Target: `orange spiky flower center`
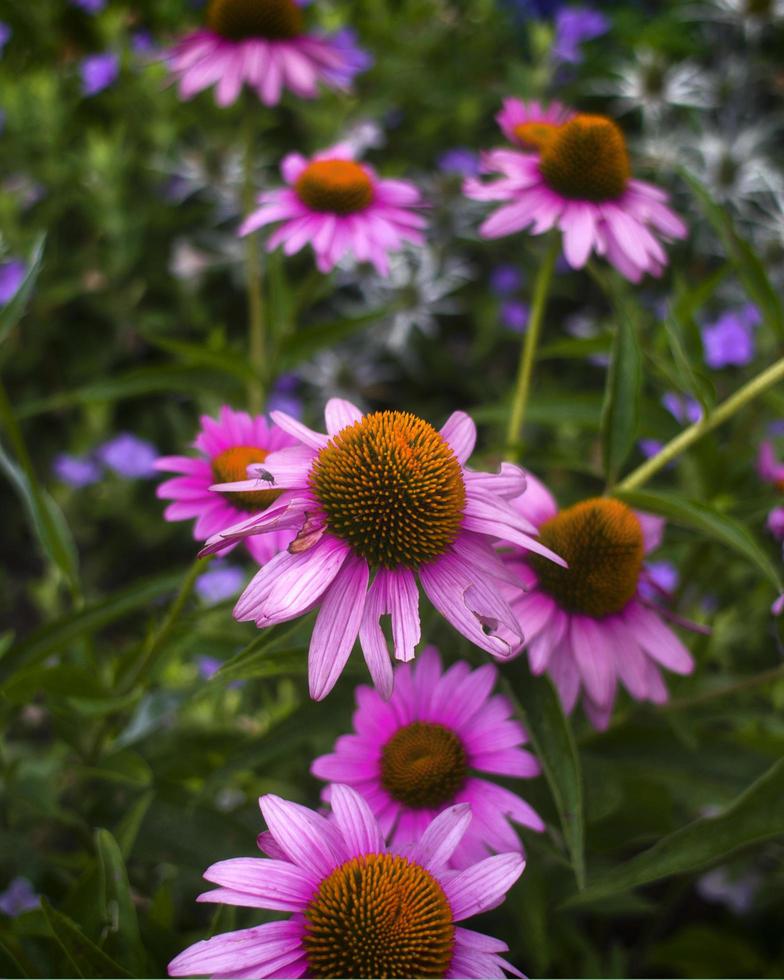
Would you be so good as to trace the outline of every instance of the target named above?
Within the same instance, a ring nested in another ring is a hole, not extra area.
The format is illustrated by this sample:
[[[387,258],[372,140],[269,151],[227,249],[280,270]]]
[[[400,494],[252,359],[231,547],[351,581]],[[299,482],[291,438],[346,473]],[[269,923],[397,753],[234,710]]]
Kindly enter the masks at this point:
[[[547,185],[566,198],[596,202],[616,200],[623,195],[630,177],[630,166],[625,140],[619,127],[605,116],[580,114],[558,127],[541,149],[540,171]]]
[[[453,957],[455,932],[451,909],[441,885],[426,869],[404,857],[390,854],[368,854],[348,860],[323,880],[304,913],[306,922],[303,942],[308,962],[307,976],[318,978],[436,978],[445,976]]]
[[[414,722],[399,729],[382,748],[381,781],[392,797],[414,809],[441,807],[453,799],[465,782],[468,769],[466,752],[462,742],[455,733],[441,724],[425,722]]]
[[[242,445],[229,448],[211,460],[214,478],[217,483],[230,483],[248,480],[247,468],[250,464],[263,463],[270,452],[259,447]],[[257,512],[265,509],[279,497],[283,490],[264,489],[256,491],[225,491],[226,500],[238,509],[250,512]]]
[[[295,181],[295,192],[302,201],[314,211],[344,215],[362,211],[373,202],[373,186],[370,178],[363,167],[354,161],[342,159],[326,159],[311,162]]]
[[[429,423],[409,413],[394,411],[384,411],[371,414],[338,432],[317,456],[310,473],[310,487],[325,512],[327,526],[334,535],[348,542],[356,554],[366,559],[370,565],[393,569],[401,566],[414,569],[442,555],[459,534],[466,497],[461,465],[447,442]]]
[[[303,33],[304,25],[301,7],[293,0],[211,0],[206,13],[206,21],[208,28],[219,35],[234,42],[256,38],[267,40],[282,40],[294,38]]]
[[[639,520],[631,509],[619,501],[606,498],[592,498],[564,510],[538,528],[541,541],[566,560],[570,567],[564,568],[538,555],[530,555],[529,560],[537,572],[540,588],[553,597],[563,610],[599,619],[621,611],[636,593],[644,554],[643,535]]]
[[[530,121],[514,126],[513,131],[517,141],[524,149],[541,152],[553,139],[561,124],[542,121]]]

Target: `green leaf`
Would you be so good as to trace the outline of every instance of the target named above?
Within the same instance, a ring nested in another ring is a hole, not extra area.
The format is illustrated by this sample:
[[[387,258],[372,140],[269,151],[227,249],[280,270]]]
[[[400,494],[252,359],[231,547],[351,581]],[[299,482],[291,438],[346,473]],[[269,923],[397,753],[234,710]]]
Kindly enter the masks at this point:
[[[524,721],[557,807],[578,887],[582,888],[585,880],[583,793],[580,761],[570,724],[563,711],[558,695],[548,677],[530,675],[520,668],[521,661],[517,661],[512,679],[513,690],[522,711]]]
[[[297,645],[291,642],[298,634],[305,636],[312,626],[312,616],[294,624],[264,630],[249,643],[246,647],[225,663],[215,675],[214,680],[231,681],[263,676],[273,676],[283,673],[299,673],[302,666],[300,655],[308,649],[307,641]]]
[[[638,328],[634,317],[629,314],[630,307],[628,303],[619,301],[617,305],[616,329],[602,412],[602,439],[604,468],[609,485],[614,482],[622,466],[634,445],[638,430],[641,387],[641,358],[637,335]]]
[[[42,234],[37,238],[33,248],[25,277],[16,294],[4,307],[0,308],[0,343],[6,340],[10,333],[23,317],[36,284],[41,269],[46,235]]]
[[[127,978],[132,976],[86,936],[75,922],[49,905],[45,898],[41,898],[41,906],[48,924],[56,940],[64,952],[75,976],[86,978]]]
[[[581,360],[593,356],[610,354],[613,343],[613,336],[609,333],[603,333],[593,337],[564,339],[542,346],[537,353],[537,361],[549,359],[577,359]]]
[[[689,293],[680,281],[677,286],[679,297],[671,306],[670,313],[663,322],[669,344],[678,373],[679,389],[696,397],[707,413],[713,408],[716,400],[715,388],[709,374],[701,367],[704,363],[704,352],[701,333],[693,314],[698,305],[689,301]]]
[[[732,518],[716,511],[696,501],[685,499],[667,491],[619,491],[614,494],[633,507],[665,517],[673,523],[700,531],[727,546],[751,562],[774,586],[778,592],[784,591],[784,587],[778,571],[762,547],[757,542],[744,525]]]
[[[784,340],[784,308],[777,292],[769,280],[763,264],[751,246],[736,231],[728,213],[714,201],[707,190],[690,172],[681,167],[681,174],[695,195],[703,211],[726,248],[728,257],[736,270],[749,297],[759,308],[765,325],[774,332],[780,340]]]
[[[702,869],[742,847],[784,834],[784,818],[781,813],[784,796],[784,760],[779,760],[718,816],[701,818],[663,838],[652,847],[596,879],[581,893],[568,900],[566,906],[581,905],[661,879]]]
[[[244,382],[257,380],[255,374],[246,357],[234,351],[224,349],[216,350],[201,344],[194,344],[174,338],[160,336],[151,331],[144,331],[144,337],[149,343],[162,350],[175,355],[187,364],[215,369],[234,377]]]
[[[46,413],[84,405],[109,402],[155,394],[170,395],[176,393],[200,397],[206,389],[217,397],[234,398],[242,389],[240,383],[225,372],[210,370],[200,366],[186,365],[152,366],[110,376],[70,391],[61,392],[47,398],[34,400],[21,405],[17,412],[18,418],[23,419]]]
[[[153,600],[177,587],[181,580],[181,573],[169,573],[137,582],[103,601],[79,611],[63,617],[36,631],[13,647],[0,661],[0,681],[4,681],[20,668],[37,664],[53,653],[59,652],[84,635],[89,635],[138,609],[146,606]]]
[[[127,872],[121,849],[113,836],[107,829],[97,829],[95,836],[100,866],[100,898],[105,924],[109,931],[107,942],[123,963],[127,963],[134,976],[144,976],[146,972],[145,955],[140,934],[136,911],[131,895]]]
[[[71,533],[61,509],[46,491],[40,488],[32,473],[26,473],[0,448],[0,471],[4,472],[17,492],[27,513],[30,524],[46,555],[58,568],[74,592],[78,587],[78,555]]]

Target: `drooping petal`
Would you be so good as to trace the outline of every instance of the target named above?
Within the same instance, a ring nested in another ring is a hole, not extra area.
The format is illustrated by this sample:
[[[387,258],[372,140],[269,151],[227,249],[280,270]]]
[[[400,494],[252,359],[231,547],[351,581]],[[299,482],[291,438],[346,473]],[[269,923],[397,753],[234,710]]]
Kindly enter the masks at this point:
[[[322,602],[315,624],[310,644],[308,664],[310,695],[315,700],[322,700],[331,690],[341,673],[357,637],[363,614],[369,576],[369,567],[364,559],[352,555],[345,562],[333,581]]]

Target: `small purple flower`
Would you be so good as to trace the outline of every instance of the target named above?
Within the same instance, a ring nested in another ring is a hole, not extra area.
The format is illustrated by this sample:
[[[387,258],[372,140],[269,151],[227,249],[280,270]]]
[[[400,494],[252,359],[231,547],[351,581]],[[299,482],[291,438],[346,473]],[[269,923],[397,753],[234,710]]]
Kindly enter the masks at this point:
[[[230,565],[224,562],[215,561],[210,569],[196,579],[195,590],[200,599],[207,605],[212,605],[237,595],[241,590],[245,582],[246,576],[245,572],[241,567]]]
[[[115,53],[107,52],[86,57],[80,64],[80,71],[82,82],[82,91],[85,96],[94,96],[113,84],[119,74],[119,58]]]
[[[737,915],[748,913],[752,907],[761,883],[758,875],[752,872],[743,874],[737,877],[730,877],[726,867],[719,867],[703,875],[697,880],[696,889],[699,895],[706,900],[724,905]]]
[[[154,446],[130,433],[122,433],[102,445],[97,452],[99,459],[107,466],[120,476],[128,478],[148,478],[156,475],[154,464],[159,454]]]
[[[26,877],[18,876],[12,880],[7,889],[0,894],[0,911],[9,917],[16,917],[25,912],[40,907],[40,896],[36,894],[30,881]]]
[[[439,156],[437,163],[438,167],[443,173],[464,176],[477,176],[479,172],[479,155],[474,151],[466,147],[455,147],[446,151]]]
[[[529,308],[527,304],[516,300],[506,300],[501,307],[501,320],[503,325],[514,332],[521,333],[527,328],[529,316]]]
[[[522,275],[517,266],[509,264],[502,264],[495,267],[492,271],[490,278],[490,288],[492,292],[499,296],[504,297],[509,296],[517,292],[522,287]]]
[[[12,30],[9,25],[4,22],[0,21],[0,56],[2,56],[4,49],[12,34]]]
[[[724,313],[717,319],[703,328],[702,334],[706,364],[713,369],[719,369],[728,366],[744,366],[753,359],[755,350],[754,330],[761,322],[761,316],[758,308],[753,304],[747,304],[742,308]]]
[[[63,482],[75,488],[82,488],[93,484],[99,481],[102,475],[100,466],[93,460],[88,457],[77,457],[62,453],[56,457],[53,464],[53,471],[56,477]]]
[[[267,400],[267,412],[275,411],[282,411],[300,420],[303,412],[302,401],[297,392],[300,382],[296,374],[281,374],[275,383]]]
[[[150,32],[145,29],[141,29],[134,32],[131,36],[131,47],[134,53],[140,57],[145,57],[153,54],[156,48],[154,40]]]
[[[196,661],[199,674],[202,679],[209,680],[218,672],[223,665],[223,661],[215,657],[205,655],[201,655]],[[229,683],[228,688],[237,689],[242,687],[244,683],[241,679]]]
[[[556,35],[552,51],[552,56],[555,62],[577,64],[583,60],[581,44],[604,34],[610,29],[611,21],[599,11],[588,7],[580,8],[565,8],[557,12],[555,23]]]
[[[92,15],[96,14],[103,10],[107,0],[69,0],[73,5]]]
[[[640,580],[640,592],[646,599],[654,600],[663,595],[671,595],[677,588],[679,581],[679,574],[677,568],[671,563],[663,561],[645,563],[645,577]]]
[[[209,656],[201,656],[197,658],[197,665],[200,676],[205,680],[209,680],[215,675],[222,665],[222,661],[217,658]]]
[[[17,259],[11,259],[0,264],[0,305],[5,305],[15,296],[23,282],[27,271],[25,263]]]
[[[702,417],[702,408],[696,400],[673,392],[667,392],[661,399],[662,404],[673,416],[676,420],[682,424],[688,423],[693,424],[697,423]]]
[[[330,80],[338,87],[350,87],[356,75],[367,71],[374,63],[373,56],[367,51],[359,46],[356,32],[350,28],[342,28],[334,33],[331,38],[332,43],[342,57],[342,65],[333,69],[324,69],[324,77]]]
[[[779,419],[769,424],[767,429],[769,436],[776,437],[784,436],[784,419]]]
[[[638,446],[643,456],[650,458],[658,454],[662,449],[664,444],[660,440],[645,438],[647,439],[639,439]]]
[[[784,507],[776,507],[769,513],[766,524],[768,531],[779,541],[784,541]]]

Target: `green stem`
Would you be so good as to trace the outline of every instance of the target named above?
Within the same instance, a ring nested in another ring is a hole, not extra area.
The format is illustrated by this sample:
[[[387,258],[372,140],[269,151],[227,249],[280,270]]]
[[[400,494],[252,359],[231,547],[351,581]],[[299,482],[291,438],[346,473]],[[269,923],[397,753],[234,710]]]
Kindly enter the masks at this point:
[[[784,665],[779,665],[768,670],[752,676],[744,678],[730,685],[703,693],[692,698],[671,701],[661,707],[663,711],[676,711],[685,710],[758,687],[784,678]]]
[[[522,346],[511,411],[506,432],[507,457],[514,462],[519,460],[522,443],[522,431],[537,348],[555,264],[560,251],[560,235],[553,233],[535,281],[530,315]]]
[[[686,429],[668,443],[656,454],[635,470],[616,486],[615,490],[626,491],[637,489],[642,486],[655,474],[705,435],[729,419],[748,403],[779,382],[784,380],[784,358],[781,358],[746,384],[733,395],[717,406],[714,410]]]
[[[160,651],[168,638],[191,595],[197,579],[207,567],[210,561],[208,557],[195,560],[189,568],[177,594],[165,618],[158,629],[150,633],[143,645],[138,659],[125,676],[119,687],[119,693],[124,694],[130,692],[141,677],[151,669]]]
[[[260,243],[258,232],[245,236],[246,286],[248,311],[248,340],[250,365],[255,375],[248,387],[248,402],[250,411],[254,413],[260,412],[264,405],[267,358],[267,342],[265,326],[262,285]],[[252,210],[254,205],[253,165],[254,161],[254,126],[258,114],[249,109],[246,126],[243,177],[243,211],[246,217]]]

